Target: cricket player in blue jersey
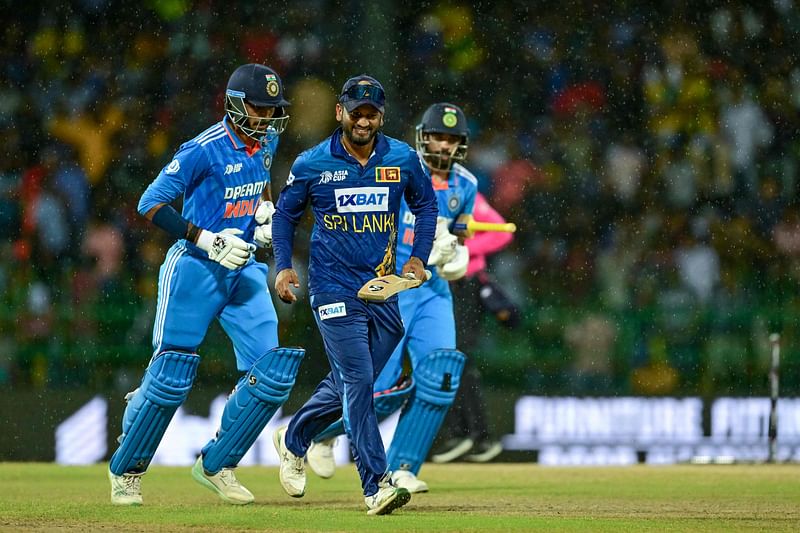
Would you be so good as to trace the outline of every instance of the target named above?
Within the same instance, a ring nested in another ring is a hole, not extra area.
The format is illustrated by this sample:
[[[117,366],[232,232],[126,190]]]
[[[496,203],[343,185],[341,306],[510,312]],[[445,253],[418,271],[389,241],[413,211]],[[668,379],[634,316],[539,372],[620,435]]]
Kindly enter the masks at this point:
[[[358,300],[357,291],[373,277],[395,273],[400,204],[404,198],[415,219],[414,229],[416,237],[400,272],[423,280],[436,228],[437,205],[429,177],[415,149],[380,132],[384,120],[385,96],[381,83],[363,74],[345,82],[335,109],[340,126],[331,137],[297,157],[278,201],[273,223],[273,232],[277,274],[276,293],[287,303],[297,300],[290,287],[299,287],[299,279],[292,265],[293,232],[310,201],[315,222],[311,238],[309,276],[310,303],[325,346],[331,370],[306,403],[296,412],[287,428],[278,429],[273,438],[280,457],[280,482],[289,495],[301,498],[305,492],[304,457],[313,437],[341,417],[350,439],[369,515],[387,514],[410,501],[409,491],[395,486],[389,472],[372,397],[375,380],[404,333],[396,295],[381,303]]]
[[[472,217],[477,191],[477,180],[461,163],[465,159],[468,146],[468,131],[466,117],[458,106],[448,103],[436,103],[427,108],[416,128],[416,148],[430,171],[433,188],[437,196],[439,217],[433,248],[428,264],[436,267],[432,279],[415,291],[399,293],[400,312],[405,326],[405,334],[375,383],[374,402],[379,418],[385,418],[402,406],[401,415],[387,454],[389,467],[396,485],[407,489],[412,493],[428,491],[428,484],[416,478],[457,391],[466,358],[457,349],[452,295],[448,282],[463,277],[470,259],[467,249],[451,231],[457,219],[467,220]],[[313,471],[324,478],[332,477],[336,469],[332,447],[336,437],[343,432],[341,422],[337,422],[316,436],[307,453],[308,462]],[[404,204],[401,210],[400,235],[397,250],[399,264],[410,254],[415,239],[413,215]],[[403,357],[407,350],[411,363],[413,379],[403,377]]]
[[[225,407],[217,435],[205,446],[192,470],[193,478],[231,504],[251,503],[255,497],[237,481],[233,470],[276,411],[289,396],[304,350],[278,347],[276,313],[267,288],[267,266],[254,260],[254,241],[267,246],[271,233],[270,167],[279,137],[288,120],[282,82],[274,70],[257,63],[239,66],[229,78],[225,99],[225,118],[183,145],[141,196],[138,211],[178,240],[169,250],[160,271],[157,309],[153,335],[153,354],[139,388],[127,396],[120,445],[110,460],[111,502],[120,505],[142,505],[140,481],[152,459],[172,417],[191,389],[199,361],[197,350],[213,318],[217,319],[232,341],[239,371],[243,373]],[[170,204],[181,195],[183,199],[182,213],[178,213]]]

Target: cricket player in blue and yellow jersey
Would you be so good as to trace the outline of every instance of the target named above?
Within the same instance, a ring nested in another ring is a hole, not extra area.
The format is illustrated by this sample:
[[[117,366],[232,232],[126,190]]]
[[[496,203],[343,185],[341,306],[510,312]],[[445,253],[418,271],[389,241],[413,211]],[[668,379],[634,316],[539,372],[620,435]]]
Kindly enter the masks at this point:
[[[414,493],[428,491],[428,484],[416,477],[430,449],[448,410],[455,398],[466,359],[463,353],[457,350],[452,294],[448,282],[462,277],[466,272],[469,259],[468,251],[453,233],[457,219],[467,220],[472,217],[477,191],[477,180],[461,163],[465,159],[468,146],[468,131],[466,117],[458,106],[448,103],[436,103],[427,109],[416,129],[416,148],[429,170],[437,199],[439,216],[433,250],[427,264],[435,267],[433,277],[418,289],[399,293],[400,312],[405,326],[405,335],[376,381],[374,392],[374,401],[379,418],[386,417],[402,406],[400,419],[387,453],[388,462],[395,484]],[[328,478],[334,474],[335,465],[332,448],[336,436],[342,433],[341,423],[335,423],[315,437],[307,453],[308,465],[321,477]],[[397,250],[398,264],[411,254],[415,239],[413,214],[404,204],[401,210],[400,230]],[[412,380],[403,378],[403,357],[408,352],[412,370]]]
[[[271,226],[270,167],[280,136],[288,120],[282,82],[275,71],[258,63],[237,67],[228,80],[223,119],[183,145],[142,195],[137,210],[176,239],[160,269],[157,310],[153,334],[153,354],[139,388],[128,395],[119,447],[113,455],[109,467],[112,503],[120,505],[142,505],[140,479],[148,467],[174,413],[185,400],[194,381],[199,360],[197,351],[212,320],[217,319],[232,341],[239,370],[244,374],[228,399],[216,437],[204,447],[192,471],[193,477],[228,503],[241,504],[251,503],[255,497],[236,480],[233,470],[276,411],[289,396],[304,350],[278,348],[276,313],[267,288],[267,266],[254,260],[255,241],[262,245],[269,245]],[[177,212],[170,204],[180,196],[183,200],[182,214]]]
[[[291,263],[294,229],[310,202],[315,222],[311,238],[309,280],[310,303],[324,342],[331,370],[309,399],[293,417],[288,427],[279,429],[273,438],[281,459],[280,482],[289,495],[300,498],[305,492],[306,478],[303,459],[313,437],[341,417],[350,437],[369,515],[386,514],[410,501],[410,493],[392,483],[372,398],[374,382],[404,333],[396,296],[380,303],[368,303],[357,298],[358,289],[373,277],[395,273],[400,205],[404,198],[414,221],[415,240],[399,272],[423,279],[436,228],[437,204],[429,177],[416,151],[406,143],[387,137],[379,131],[384,121],[385,97],[382,85],[372,77],[364,75],[349,79],[343,86],[335,112],[341,127],[320,144],[301,154],[293,164],[287,184],[281,193],[273,222],[274,248],[277,268],[276,293],[287,303],[297,299],[290,288],[300,283]]]

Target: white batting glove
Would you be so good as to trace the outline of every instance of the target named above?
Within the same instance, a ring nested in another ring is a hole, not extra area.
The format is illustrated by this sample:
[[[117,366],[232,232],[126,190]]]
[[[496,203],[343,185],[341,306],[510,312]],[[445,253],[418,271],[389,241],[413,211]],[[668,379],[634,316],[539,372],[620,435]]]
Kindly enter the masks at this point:
[[[237,236],[243,233],[241,229],[229,228],[217,233],[213,233],[206,230],[202,230],[197,241],[197,246],[201,249],[207,252],[210,259],[219,263],[230,270],[235,270],[246,264],[255,250],[255,245],[246,242]]]
[[[275,208],[273,202],[269,201],[265,201],[260,203],[255,213],[254,217],[258,225],[255,227],[254,239],[257,245],[266,248],[270,247],[272,242],[272,228],[271,230],[272,217],[275,212]]]
[[[436,231],[431,253],[426,264],[434,266],[442,265],[452,260],[455,255],[455,250],[458,243],[458,238],[449,232],[449,220],[444,217],[437,217],[437,224]]]
[[[461,278],[466,274],[469,262],[469,253],[467,247],[463,245],[457,245],[455,251],[453,259],[443,265],[437,266],[437,270],[440,277],[448,281],[453,281]]]

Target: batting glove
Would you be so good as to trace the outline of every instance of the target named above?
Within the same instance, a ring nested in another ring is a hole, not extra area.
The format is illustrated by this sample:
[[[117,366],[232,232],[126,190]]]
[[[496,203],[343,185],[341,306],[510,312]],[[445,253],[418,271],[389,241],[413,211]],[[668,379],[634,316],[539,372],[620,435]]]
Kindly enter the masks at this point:
[[[463,245],[457,245],[455,251],[453,259],[442,265],[436,267],[440,277],[448,281],[453,281],[461,278],[466,274],[469,261],[469,253],[467,247]]]
[[[202,230],[197,241],[197,246],[201,249],[207,252],[210,259],[219,263],[230,270],[235,270],[246,264],[255,250],[255,245],[246,242],[237,236],[243,233],[241,229],[229,228],[217,233],[213,233],[206,230]]]
[[[255,228],[254,239],[257,245],[266,248],[270,247],[272,242],[272,231],[271,227],[272,217],[275,211],[274,204],[270,201],[266,201],[261,203],[260,204],[255,213],[255,219],[258,225]]]
[[[438,217],[436,231],[431,253],[426,264],[434,266],[442,265],[454,259],[456,247],[458,244],[458,238],[449,232],[449,220],[444,217]]]

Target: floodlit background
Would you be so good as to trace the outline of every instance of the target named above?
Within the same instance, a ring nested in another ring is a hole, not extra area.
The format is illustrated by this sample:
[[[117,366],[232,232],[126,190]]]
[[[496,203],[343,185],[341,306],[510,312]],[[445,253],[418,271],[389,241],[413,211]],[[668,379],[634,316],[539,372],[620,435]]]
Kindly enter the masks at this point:
[[[260,61],[278,70],[285,83],[291,117],[273,166],[273,193],[279,193],[295,156],[333,131],[335,95],[347,77],[366,72],[380,79],[387,90],[386,133],[413,143],[413,129],[427,105],[446,100],[462,106],[470,120],[471,137],[467,163],[492,206],[520,228],[511,246],[490,259],[489,271],[521,309],[519,324],[509,329],[488,314],[466,327],[481,334],[469,353],[484,375],[496,433],[512,433],[521,415],[512,409],[521,396],[700,398],[700,433],[710,434],[715,397],[768,397],[769,333],[781,333],[781,393],[796,397],[800,386],[800,209],[798,205],[800,130],[800,12],[793,1],[745,2],[580,2],[320,1],[266,2],[77,0],[55,9],[48,3],[6,1],[0,9],[3,22],[0,70],[0,377],[2,412],[13,428],[0,438],[0,459],[52,459],[55,426],[95,396],[113,403],[108,440],[117,435],[123,393],[135,388],[149,357],[158,268],[171,239],[135,213],[139,195],[182,143],[222,117],[222,96],[228,75],[239,63]],[[281,343],[308,348],[296,390],[308,391],[328,369],[307,301],[291,306],[278,303]],[[209,399],[230,390],[237,376],[228,338],[214,325],[200,351],[203,360],[192,400],[208,417]],[[308,220],[297,239],[298,264],[306,258]],[[305,398],[296,392],[287,408]]]

